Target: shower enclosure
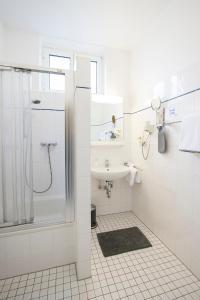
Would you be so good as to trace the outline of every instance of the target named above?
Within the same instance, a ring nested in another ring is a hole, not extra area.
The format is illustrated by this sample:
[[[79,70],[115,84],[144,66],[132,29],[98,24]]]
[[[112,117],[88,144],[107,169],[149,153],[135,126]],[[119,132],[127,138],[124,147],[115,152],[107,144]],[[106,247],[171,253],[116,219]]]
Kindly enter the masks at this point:
[[[47,69],[31,69],[1,66],[0,69],[0,227],[4,227],[28,224],[36,225],[58,223],[71,221],[73,216],[71,167],[72,162],[71,157],[70,126],[69,102],[66,104],[66,91],[58,92],[49,90],[45,90],[41,88],[44,77],[47,82],[51,73],[65,77],[67,83],[67,76],[65,72]]]

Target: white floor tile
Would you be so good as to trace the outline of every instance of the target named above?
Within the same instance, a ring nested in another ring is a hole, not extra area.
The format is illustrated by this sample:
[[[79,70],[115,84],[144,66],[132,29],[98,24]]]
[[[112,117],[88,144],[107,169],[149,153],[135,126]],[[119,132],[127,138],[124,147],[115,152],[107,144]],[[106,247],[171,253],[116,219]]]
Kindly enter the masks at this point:
[[[200,299],[200,282],[160,241],[132,212],[100,216],[97,219],[99,225],[96,229],[92,230],[92,257],[91,261],[92,277],[86,280],[77,281],[75,264],[68,265],[6,279],[0,281],[0,300],[29,300],[33,299],[46,300],[84,300],[88,299],[109,300],[123,299],[140,300],[148,299],[153,300],[166,300],[173,299],[196,300]],[[103,255],[97,239],[97,233],[124,228],[138,226],[152,244],[152,247],[105,258]]]

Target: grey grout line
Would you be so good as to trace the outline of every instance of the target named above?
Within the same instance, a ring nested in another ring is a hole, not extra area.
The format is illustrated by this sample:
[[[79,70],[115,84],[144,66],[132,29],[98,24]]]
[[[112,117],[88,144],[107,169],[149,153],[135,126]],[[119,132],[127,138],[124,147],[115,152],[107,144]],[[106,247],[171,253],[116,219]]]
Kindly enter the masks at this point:
[[[153,233],[151,229],[146,225],[144,223],[135,213],[136,212],[133,212],[136,217],[146,228],[148,228],[149,231],[155,236],[156,236],[156,237],[160,242],[162,244],[169,250],[167,251],[170,251],[177,259],[178,260],[185,266],[185,268],[189,270],[193,275],[194,276],[198,279],[199,281],[200,279],[198,278],[197,277],[193,272],[192,272],[190,268],[185,265],[185,264],[173,251],[162,241],[160,239],[155,233]]]

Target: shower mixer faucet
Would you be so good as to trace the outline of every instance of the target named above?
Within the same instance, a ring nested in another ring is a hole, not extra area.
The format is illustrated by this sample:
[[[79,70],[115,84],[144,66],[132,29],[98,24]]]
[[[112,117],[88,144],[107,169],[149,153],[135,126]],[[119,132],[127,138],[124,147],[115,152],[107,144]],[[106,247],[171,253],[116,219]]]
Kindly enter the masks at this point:
[[[53,147],[57,146],[57,142],[52,143],[48,143],[42,142],[39,144],[43,147],[47,147],[46,146],[48,147],[53,146]]]

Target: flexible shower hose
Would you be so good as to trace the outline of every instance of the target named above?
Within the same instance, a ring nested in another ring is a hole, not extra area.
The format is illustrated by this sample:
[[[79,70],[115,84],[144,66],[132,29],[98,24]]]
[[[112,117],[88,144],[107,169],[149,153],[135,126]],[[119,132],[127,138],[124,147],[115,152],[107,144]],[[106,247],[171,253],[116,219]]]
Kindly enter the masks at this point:
[[[50,182],[47,188],[41,191],[38,191],[33,188],[33,192],[36,193],[40,194],[43,193],[44,193],[50,190],[51,187],[53,182],[52,166],[51,162],[50,149],[51,145],[49,144],[47,145],[48,157],[49,164],[50,176]]]

